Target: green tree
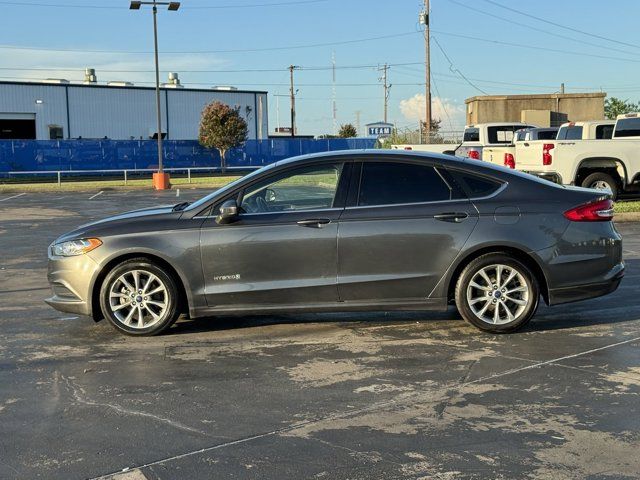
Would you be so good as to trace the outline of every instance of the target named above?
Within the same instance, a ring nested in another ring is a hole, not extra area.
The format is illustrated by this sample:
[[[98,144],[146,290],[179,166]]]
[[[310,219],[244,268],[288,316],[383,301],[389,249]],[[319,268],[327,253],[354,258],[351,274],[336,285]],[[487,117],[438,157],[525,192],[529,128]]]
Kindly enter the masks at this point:
[[[615,97],[611,97],[606,99],[605,104],[605,115],[607,119],[615,120],[618,115],[634,112],[640,111],[640,106],[627,100],[623,100]]]
[[[240,114],[240,107],[233,108],[219,101],[215,101],[208,105],[203,109],[200,126],[199,135],[199,143],[206,148],[216,148],[220,154],[222,171],[226,170],[226,154],[228,150],[238,147],[247,140],[248,130],[247,124]]]
[[[343,138],[349,138],[356,137],[357,135],[357,131],[355,127],[355,126],[350,123],[345,124],[341,125],[338,135],[338,137]]]

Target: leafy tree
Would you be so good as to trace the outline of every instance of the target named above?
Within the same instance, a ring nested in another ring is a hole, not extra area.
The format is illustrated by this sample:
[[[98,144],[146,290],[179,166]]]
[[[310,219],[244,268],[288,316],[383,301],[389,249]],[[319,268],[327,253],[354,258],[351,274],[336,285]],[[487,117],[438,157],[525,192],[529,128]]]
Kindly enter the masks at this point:
[[[199,143],[206,148],[214,148],[219,151],[221,158],[221,165],[223,172],[226,168],[226,154],[228,150],[235,148],[241,145],[247,140],[248,130],[247,123],[241,116],[239,107],[233,108],[219,101],[215,101],[208,105],[203,109],[200,126],[199,137]]]
[[[426,138],[426,121],[421,121],[420,124],[421,131],[421,135],[425,142],[426,143],[442,143],[442,139],[440,138],[438,134],[441,128],[442,119],[438,119],[432,118],[430,132],[431,138],[429,139]]]
[[[343,138],[349,138],[356,137],[357,135],[357,131],[355,127],[350,123],[345,124],[341,125],[338,135],[338,137]]]
[[[605,104],[605,115],[607,119],[616,119],[618,115],[634,112],[640,111],[640,106],[627,100],[623,100],[615,97],[611,97],[606,99]]]

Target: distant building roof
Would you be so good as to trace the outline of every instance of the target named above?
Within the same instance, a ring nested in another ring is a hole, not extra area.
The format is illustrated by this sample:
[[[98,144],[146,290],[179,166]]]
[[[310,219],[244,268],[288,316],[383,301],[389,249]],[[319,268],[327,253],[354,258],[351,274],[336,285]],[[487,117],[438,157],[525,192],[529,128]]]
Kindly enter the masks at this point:
[[[560,98],[558,99],[583,98],[604,98],[608,95],[604,92],[592,92],[588,93],[561,93],[539,94],[509,95],[492,95],[476,96],[465,99],[466,104],[476,101],[492,101],[515,100],[553,99]]]

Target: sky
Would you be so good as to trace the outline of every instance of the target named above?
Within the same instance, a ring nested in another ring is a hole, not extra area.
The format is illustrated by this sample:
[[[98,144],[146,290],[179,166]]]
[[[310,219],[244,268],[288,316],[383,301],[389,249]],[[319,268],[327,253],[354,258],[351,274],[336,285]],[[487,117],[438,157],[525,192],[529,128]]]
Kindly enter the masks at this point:
[[[289,64],[301,67],[295,71],[298,133],[316,135],[333,133],[332,100],[334,95],[332,57],[336,64],[335,93],[338,125],[348,123],[363,125],[383,119],[383,91],[379,67],[389,63],[389,120],[401,128],[417,128],[419,119],[424,117],[425,65],[424,32],[418,21],[422,0],[184,0],[179,12],[159,11],[161,79],[175,70],[186,87],[207,88],[216,85],[232,85],[242,89],[268,91],[270,132],[278,125],[289,126]],[[567,92],[604,91],[611,96],[637,101],[640,97],[640,85],[636,80],[640,71],[640,41],[634,33],[640,13],[640,2],[633,0],[538,0],[534,3],[509,0],[431,0],[431,52],[433,115],[442,120],[442,130],[459,130],[464,126],[465,99],[474,95],[545,93],[557,92],[564,81]],[[81,81],[84,67],[95,67],[99,82],[125,80],[147,86],[154,82],[152,19],[150,10],[129,11],[129,0],[0,0],[0,80],[60,78]]]

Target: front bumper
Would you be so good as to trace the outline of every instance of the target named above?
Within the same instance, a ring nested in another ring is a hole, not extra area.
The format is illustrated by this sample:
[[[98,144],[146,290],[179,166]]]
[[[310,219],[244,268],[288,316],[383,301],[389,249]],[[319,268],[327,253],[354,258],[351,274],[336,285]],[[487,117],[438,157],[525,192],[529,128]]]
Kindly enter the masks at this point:
[[[71,257],[61,257],[53,256],[49,252],[48,275],[48,280],[54,295],[44,301],[49,305],[60,312],[92,316],[92,290],[93,282],[97,275],[99,266],[88,254]]]
[[[618,287],[624,275],[625,270],[624,263],[620,263],[611,270],[609,277],[606,281],[563,288],[553,289],[549,289],[549,295],[550,305],[555,305],[574,302],[595,298],[606,295],[615,291]]]

